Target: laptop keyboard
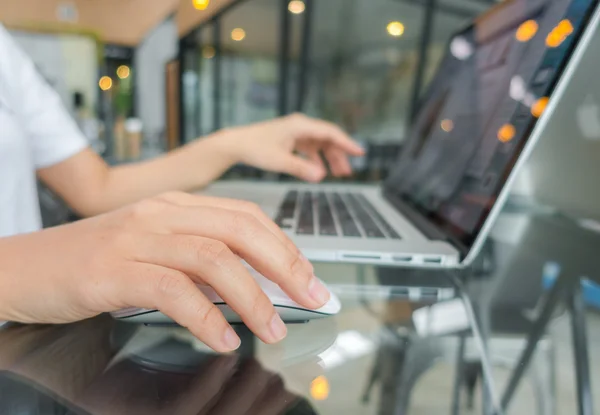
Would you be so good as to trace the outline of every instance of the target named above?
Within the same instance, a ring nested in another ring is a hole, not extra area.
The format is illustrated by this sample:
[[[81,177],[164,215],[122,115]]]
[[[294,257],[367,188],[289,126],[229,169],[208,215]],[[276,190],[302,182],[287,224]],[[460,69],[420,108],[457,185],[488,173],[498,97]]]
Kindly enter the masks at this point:
[[[296,234],[301,235],[340,236],[348,237],[380,239],[401,239],[401,237],[362,194],[329,192],[300,192],[293,190],[287,193],[276,217],[276,224],[285,229],[294,229]]]
[[[309,192],[302,195],[302,200],[300,206],[299,216],[297,228],[296,233],[300,235],[314,235],[314,227],[315,223],[313,213],[313,202],[312,197]]]

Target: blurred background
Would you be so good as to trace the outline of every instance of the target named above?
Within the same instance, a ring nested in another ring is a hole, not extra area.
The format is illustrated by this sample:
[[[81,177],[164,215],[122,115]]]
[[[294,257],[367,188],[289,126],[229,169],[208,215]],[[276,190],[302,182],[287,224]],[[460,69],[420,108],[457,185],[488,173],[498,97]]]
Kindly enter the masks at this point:
[[[97,152],[112,164],[152,157],[222,128],[251,123],[298,111],[338,123],[368,149],[367,157],[353,161],[356,173],[352,180],[377,181],[385,175],[401,146],[420,94],[437,65],[450,34],[492,4],[486,0],[47,0],[3,0],[0,5],[0,19],[35,62],[45,78],[59,93]],[[239,176],[287,180],[238,166],[225,175],[230,178]]]
[[[436,68],[451,34],[493,4],[487,0],[78,0],[1,0],[0,21],[35,62],[40,72],[58,92],[95,150],[112,165],[151,158],[220,129],[260,121],[295,112],[301,112],[338,123],[366,148],[366,156],[352,160],[355,175],[342,180],[365,182],[378,181],[385,177],[402,146],[405,133],[418,104],[420,95]],[[44,226],[53,226],[76,218],[61,200],[40,183],[39,189]],[[223,179],[292,180],[288,177],[262,172],[243,166],[234,166]]]

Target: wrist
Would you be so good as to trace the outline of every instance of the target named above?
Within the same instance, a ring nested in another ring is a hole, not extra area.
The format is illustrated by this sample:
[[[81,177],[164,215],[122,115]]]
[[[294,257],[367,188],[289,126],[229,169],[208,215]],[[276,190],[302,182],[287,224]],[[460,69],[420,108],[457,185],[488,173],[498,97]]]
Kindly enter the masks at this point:
[[[242,161],[242,153],[240,150],[238,141],[236,137],[235,130],[227,128],[214,133],[202,140],[197,141],[200,148],[204,142],[207,147],[199,151],[207,151],[213,156],[221,160],[229,166],[232,166]]]

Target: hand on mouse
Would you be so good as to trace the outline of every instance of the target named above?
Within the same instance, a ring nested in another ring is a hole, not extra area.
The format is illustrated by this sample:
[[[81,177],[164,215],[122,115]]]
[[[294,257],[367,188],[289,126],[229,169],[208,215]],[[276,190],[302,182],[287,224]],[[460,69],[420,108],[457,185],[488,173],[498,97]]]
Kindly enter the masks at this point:
[[[246,202],[178,193],[168,193],[103,215],[39,232],[0,239],[0,319],[28,323],[66,323],[129,307],[157,309],[166,314],[216,351],[225,352],[238,348],[240,340],[221,313],[196,287],[197,283],[210,285],[242,318],[245,324],[265,343],[274,343],[286,336],[286,329],[271,303],[241,262],[241,257],[260,273],[278,284],[295,301],[305,307],[315,309],[324,305],[329,299],[329,292],[314,275],[312,266],[278,227],[255,205]]]

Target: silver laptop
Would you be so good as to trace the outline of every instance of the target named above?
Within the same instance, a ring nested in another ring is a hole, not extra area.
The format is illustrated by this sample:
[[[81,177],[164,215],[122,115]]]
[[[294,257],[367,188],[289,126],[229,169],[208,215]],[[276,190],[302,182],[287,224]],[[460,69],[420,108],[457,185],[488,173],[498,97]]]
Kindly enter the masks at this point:
[[[480,16],[468,27],[452,36],[440,66],[425,94],[401,155],[390,175],[381,186],[234,182],[220,182],[207,189],[208,194],[251,200],[261,205],[292,238],[311,261],[348,262],[416,267],[459,268],[470,264],[479,252],[520,168],[524,165],[536,142],[547,136],[550,120],[564,112],[574,111],[567,105],[571,87],[581,81],[573,76],[593,42],[600,18],[597,0],[508,0]]]

